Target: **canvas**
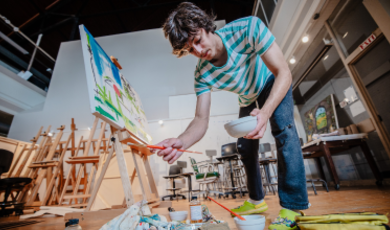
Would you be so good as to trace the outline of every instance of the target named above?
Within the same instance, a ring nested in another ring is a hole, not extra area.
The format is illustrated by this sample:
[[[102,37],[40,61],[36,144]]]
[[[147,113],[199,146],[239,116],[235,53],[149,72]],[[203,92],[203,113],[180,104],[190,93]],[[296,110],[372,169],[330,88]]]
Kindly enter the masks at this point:
[[[86,73],[89,97],[90,101],[91,111],[94,115],[106,121],[111,125],[119,129],[125,128],[137,137],[150,144],[151,138],[148,134],[148,124],[139,96],[108,56],[85,27],[84,25],[80,25],[79,27]]]
[[[308,111],[304,115],[304,122],[306,134],[308,138],[308,141],[310,141],[313,134],[318,134],[329,133],[334,131],[339,128],[335,108],[335,102],[334,104],[333,93],[321,101]]]

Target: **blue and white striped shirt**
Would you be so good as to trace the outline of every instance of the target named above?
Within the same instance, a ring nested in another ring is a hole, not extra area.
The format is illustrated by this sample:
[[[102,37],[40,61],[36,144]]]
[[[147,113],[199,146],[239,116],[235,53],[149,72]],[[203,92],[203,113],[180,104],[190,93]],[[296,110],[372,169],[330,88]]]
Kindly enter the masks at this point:
[[[222,28],[216,31],[216,34],[220,36],[225,47],[228,53],[228,59],[226,64],[221,67],[216,67],[207,60],[199,59],[195,72],[195,91],[197,96],[210,92],[212,88],[233,92],[239,95],[239,105],[242,107],[248,106],[255,101],[262,90],[266,81],[272,74],[266,66],[260,57],[271,45],[275,39],[273,35],[259,18],[251,16],[234,21],[226,25]]]

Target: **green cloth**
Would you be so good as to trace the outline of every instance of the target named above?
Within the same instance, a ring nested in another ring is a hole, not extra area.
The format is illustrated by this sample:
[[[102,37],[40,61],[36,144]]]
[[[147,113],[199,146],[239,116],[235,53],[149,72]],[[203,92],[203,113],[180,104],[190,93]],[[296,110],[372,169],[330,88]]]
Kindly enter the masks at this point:
[[[199,173],[198,167],[197,167],[195,159],[190,157],[190,161],[193,168],[194,172]]]
[[[206,176],[206,178],[213,177],[219,177],[219,173],[217,172],[208,172]],[[198,173],[196,176],[196,180],[203,179],[205,174],[203,173]]]
[[[385,230],[384,224],[388,224],[389,220],[385,215],[379,215],[375,213],[369,212],[363,213],[345,213],[324,215],[314,216],[300,216],[296,217],[296,221],[298,226],[301,230],[310,230],[314,229],[323,230],[336,230],[341,229],[350,230],[366,230],[370,229]]]

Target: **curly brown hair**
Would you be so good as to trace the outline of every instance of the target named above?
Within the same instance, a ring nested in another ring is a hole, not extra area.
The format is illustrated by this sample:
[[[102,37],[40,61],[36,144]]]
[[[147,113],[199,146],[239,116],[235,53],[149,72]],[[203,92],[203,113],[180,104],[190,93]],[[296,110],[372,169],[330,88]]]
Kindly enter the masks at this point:
[[[172,12],[166,20],[163,26],[163,29],[165,37],[168,38],[170,42],[173,49],[173,54],[179,58],[184,56],[190,53],[185,49],[184,49],[189,38],[190,37],[196,34],[197,31],[202,28],[209,32],[214,33],[216,29],[216,25],[213,23],[216,17],[212,13],[208,14],[204,11],[194,4],[189,2],[183,2]]]

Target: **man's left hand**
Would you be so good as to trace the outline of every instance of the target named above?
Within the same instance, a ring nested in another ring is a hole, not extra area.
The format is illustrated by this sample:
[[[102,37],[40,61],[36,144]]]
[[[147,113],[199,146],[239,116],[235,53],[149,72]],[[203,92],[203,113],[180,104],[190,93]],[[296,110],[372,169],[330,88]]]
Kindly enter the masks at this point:
[[[251,132],[247,134],[244,138],[249,139],[260,139],[263,137],[266,130],[267,124],[267,122],[270,116],[268,113],[263,110],[260,110],[256,108],[249,114],[252,116],[256,116],[257,118],[257,125],[255,129]]]

